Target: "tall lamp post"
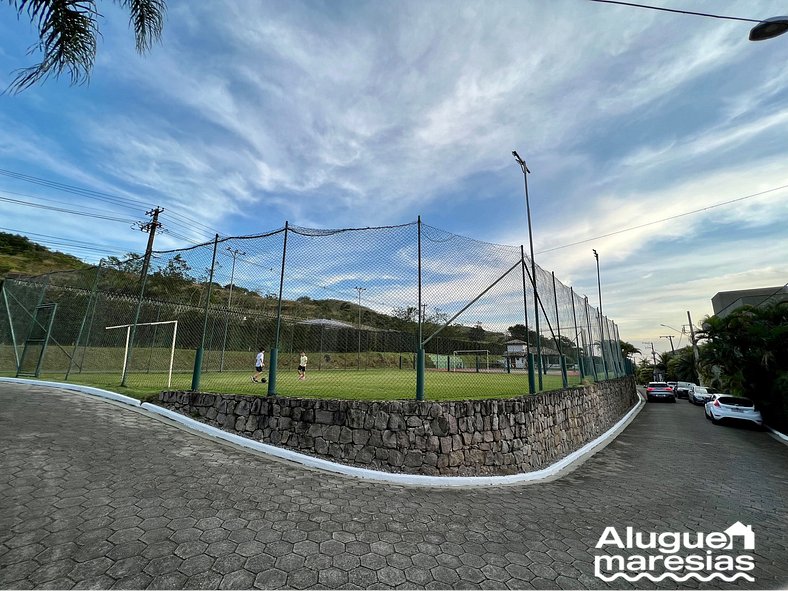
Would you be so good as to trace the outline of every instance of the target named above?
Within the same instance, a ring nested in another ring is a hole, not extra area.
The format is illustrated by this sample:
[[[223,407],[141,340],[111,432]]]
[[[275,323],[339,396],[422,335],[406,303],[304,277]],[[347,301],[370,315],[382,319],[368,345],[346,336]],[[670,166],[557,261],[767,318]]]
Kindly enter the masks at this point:
[[[233,249],[228,246],[226,249],[231,255],[233,259],[228,298],[226,319],[224,329],[223,341],[219,371],[222,372],[224,368],[225,353],[228,330],[229,318],[232,298],[234,277],[234,271],[237,257],[246,255],[246,253],[237,249]]]
[[[528,229],[531,266],[531,275],[534,292],[535,326],[537,355],[538,383],[539,390],[543,389],[541,345],[541,335],[539,325],[539,302],[536,277],[535,272],[535,264],[533,244],[530,205],[527,180],[527,175],[531,173],[525,162],[519,155],[516,150],[512,150],[512,154],[522,170],[524,182]]]
[[[604,351],[604,341],[605,337],[603,320],[602,305],[601,279],[599,261],[599,257],[596,249],[592,249],[595,256],[598,280],[599,308],[600,339],[600,346],[602,357],[604,370],[606,379],[609,379],[608,366]]]
[[[357,367],[360,371],[360,364],[361,342],[361,292],[367,289],[363,287],[354,287],[358,292],[358,346]]]

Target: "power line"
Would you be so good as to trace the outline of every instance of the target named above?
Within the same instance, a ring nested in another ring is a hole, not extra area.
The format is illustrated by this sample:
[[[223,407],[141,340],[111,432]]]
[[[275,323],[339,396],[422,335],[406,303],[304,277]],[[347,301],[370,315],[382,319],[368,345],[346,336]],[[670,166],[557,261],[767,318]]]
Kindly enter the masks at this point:
[[[0,169],[0,175],[54,189],[88,198],[110,203],[134,210],[148,208],[147,204],[142,201],[76,186],[5,169]],[[178,213],[170,207],[169,212],[171,216],[184,220],[187,223],[178,223],[176,224],[193,230],[195,226],[200,226],[213,235],[219,231],[205,224],[186,215]]]
[[[71,214],[100,219],[125,223],[131,223],[135,220],[128,218],[121,218],[98,214],[93,214],[85,212],[56,207],[51,207],[46,205],[27,202],[25,201],[1,197],[0,196],[0,201],[12,203],[25,206]],[[5,191],[1,191],[5,193],[10,193]]]
[[[681,14],[701,16],[713,18],[749,22],[760,23],[764,21],[757,19],[753,19],[699,12],[690,11],[653,6],[615,0],[588,0],[593,2],[628,6]]]
[[[769,189],[756,193],[711,205],[709,206],[642,224],[625,228],[571,243],[546,249],[535,254],[541,254],[582,244],[649,226],[710,210],[719,207],[742,201],[783,189],[788,188],[788,184]]]

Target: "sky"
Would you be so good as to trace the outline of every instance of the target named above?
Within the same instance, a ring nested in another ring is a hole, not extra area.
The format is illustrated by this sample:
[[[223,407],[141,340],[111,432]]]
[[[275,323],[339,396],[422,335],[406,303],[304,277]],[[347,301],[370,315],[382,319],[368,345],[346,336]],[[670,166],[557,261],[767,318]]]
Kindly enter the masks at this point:
[[[79,87],[54,79],[19,94],[0,94],[0,231],[17,233],[89,262],[144,250],[148,236],[133,227],[154,206],[164,207],[156,249],[181,248],[213,238],[269,232],[288,224],[317,229],[404,225],[420,216],[427,225],[480,242],[529,248],[522,172],[510,153],[515,149],[527,161],[535,262],[594,305],[598,304],[596,264],[592,250],[598,251],[604,313],[618,325],[621,338],[644,350],[663,351],[689,341],[682,333],[689,310],[696,325],[712,312],[711,297],[719,291],[776,286],[788,283],[788,35],[759,43],[747,40],[751,23],[677,14],[580,0],[323,2],[227,0],[207,2],[170,0],[162,40],[143,56],[136,54],[127,16],[112,2],[101,3],[101,37],[90,83]],[[8,5],[0,7],[0,87],[8,87],[17,69],[36,63],[34,29]],[[785,2],[773,1],[659,1],[661,6],[755,19],[783,15]]]

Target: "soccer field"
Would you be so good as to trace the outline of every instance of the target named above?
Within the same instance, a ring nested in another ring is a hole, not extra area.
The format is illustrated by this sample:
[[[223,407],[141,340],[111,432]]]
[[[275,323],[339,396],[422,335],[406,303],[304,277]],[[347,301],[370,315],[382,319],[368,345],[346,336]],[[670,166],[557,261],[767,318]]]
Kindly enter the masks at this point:
[[[299,381],[297,372],[290,370],[280,371],[277,376],[276,393],[281,396],[328,399],[363,400],[377,400],[416,399],[416,373],[412,370],[385,369],[309,371],[306,380]],[[528,377],[526,373],[491,373],[427,371],[425,377],[425,400],[466,400],[515,397],[528,394]],[[92,386],[143,399],[166,389],[167,373],[135,373],[128,376],[127,387],[121,387],[119,373],[73,373],[69,382]],[[199,391],[249,395],[267,395],[268,385],[250,382],[251,372],[205,372],[201,378]],[[172,390],[190,390],[192,374],[178,373],[172,376]],[[560,375],[544,375],[543,391],[562,388]],[[39,379],[53,381],[64,381],[62,373],[44,374]],[[569,376],[570,386],[581,383],[577,376]]]

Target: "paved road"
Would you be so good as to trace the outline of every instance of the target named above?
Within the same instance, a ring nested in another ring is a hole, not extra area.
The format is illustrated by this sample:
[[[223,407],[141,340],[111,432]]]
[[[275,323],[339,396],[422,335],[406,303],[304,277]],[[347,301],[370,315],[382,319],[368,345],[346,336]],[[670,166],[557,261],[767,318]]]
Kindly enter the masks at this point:
[[[632,526],[641,531],[720,531],[737,521],[752,525],[756,538],[755,588],[785,588],[788,584],[788,447],[762,432],[714,426],[703,419],[703,409],[687,404],[649,404],[619,438],[572,473],[554,482],[489,489],[442,490],[368,483],[306,469],[205,439],[135,410],[82,395],[37,386],[0,384],[0,588],[497,588],[608,588],[593,574],[594,546],[606,526]],[[705,584],[692,579],[681,586],[691,588],[734,587],[717,579]],[[633,586],[620,580],[608,584],[619,589]],[[639,581],[635,587],[655,587],[654,583]],[[675,589],[675,581],[655,585]]]

